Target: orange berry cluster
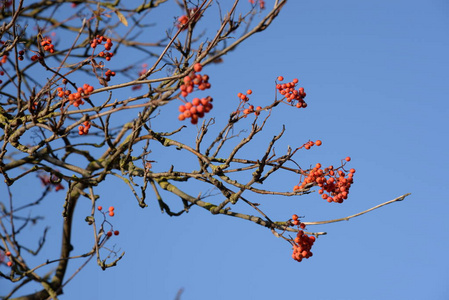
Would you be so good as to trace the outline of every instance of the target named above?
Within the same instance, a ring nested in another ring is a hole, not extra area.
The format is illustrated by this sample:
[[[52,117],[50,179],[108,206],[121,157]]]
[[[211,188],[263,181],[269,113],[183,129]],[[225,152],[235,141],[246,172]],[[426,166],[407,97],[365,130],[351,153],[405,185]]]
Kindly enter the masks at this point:
[[[213,101],[212,97],[208,96],[208,97],[200,99],[195,97],[192,101],[179,106],[179,111],[180,113],[178,117],[180,121],[190,118],[192,124],[198,124],[198,119],[204,117],[205,113],[207,113],[213,108],[212,101]]]
[[[104,48],[107,51],[101,51],[98,55],[99,57],[103,57],[104,58],[108,61],[112,58],[113,54],[114,53],[108,52],[112,48],[113,44],[110,38],[105,38],[104,36],[98,35],[97,35],[95,39],[91,42],[91,48],[95,49],[98,45],[101,45],[105,41]]]
[[[4,54],[6,55],[3,55],[1,60],[0,61],[0,66],[1,66],[5,63],[7,62],[8,55]],[[4,71],[0,71],[0,76],[3,76],[4,75]],[[2,82],[2,80],[0,80],[0,85]]]
[[[292,225],[294,225],[298,226],[302,229],[304,229],[306,227],[305,224],[300,222],[298,215],[294,214],[292,217]]]
[[[185,97],[194,91],[194,87],[196,86],[200,90],[210,89],[211,85],[208,81],[210,76],[206,75],[197,74],[197,73],[202,71],[202,66],[199,62],[194,65],[194,70],[188,75],[183,78],[183,84],[180,86],[181,94],[184,98]]]
[[[309,150],[312,146],[317,145],[315,146],[320,146],[322,145],[322,141],[320,140],[318,140],[314,142],[313,141],[309,141],[302,146],[307,150]]]
[[[245,94],[239,92],[237,95],[237,96],[240,100],[240,102],[237,112],[244,112],[242,113],[246,116],[245,117],[251,113],[255,112],[255,115],[259,115],[262,108],[261,106],[257,106],[255,109],[253,105],[250,105],[246,108],[243,107],[247,104],[248,104],[249,99],[248,95],[250,95],[252,94],[252,90],[250,89],[249,88]]]
[[[188,19],[187,15],[183,15],[178,18],[176,26],[179,28],[181,28],[185,25],[187,24],[189,19]],[[187,28],[185,27],[182,29],[184,30]]]
[[[353,182],[353,174],[355,173],[355,169],[350,169],[347,174],[342,170],[334,169],[333,165],[321,170],[321,164],[317,163],[315,167],[311,170],[309,172],[303,182],[298,186],[297,184],[293,189],[294,191],[302,189],[307,185],[311,183],[320,187],[318,193],[322,195],[322,199],[326,200],[330,203],[332,202],[341,203],[348,198],[349,190]],[[350,157],[348,157],[344,160],[350,161]]]
[[[84,121],[86,122],[82,122],[84,123],[78,127],[79,133],[79,135],[84,135],[88,134],[89,130],[91,126],[91,123],[88,121]]]
[[[108,210],[109,210],[109,216],[113,217],[115,215],[114,210],[115,208],[112,206],[110,206]]]
[[[58,95],[58,96],[62,98],[67,97],[67,98],[72,106],[72,103],[75,107],[79,107],[79,106],[84,104],[83,98],[87,98],[94,90],[93,86],[91,86],[88,84],[84,84],[83,87],[78,88],[76,93],[71,93],[71,91],[69,90],[65,90],[61,87],[57,87]]]
[[[177,20],[176,27],[183,30],[187,29],[187,26],[185,26],[189,21],[189,17],[193,16],[197,11],[199,9],[195,7],[190,9],[188,15],[184,15],[180,16]],[[197,22],[199,19],[200,14],[198,14],[193,18],[193,22]]]
[[[108,212],[109,216],[113,217],[115,215],[114,210],[116,209],[112,206],[110,206],[108,210]],[[102,211],[103,207],[102,206],[98,206],[97,209],[100,211]]]
[[[7,257],[11,257],[11,255],[12,255],[10,251],[5,251],[4,254],[4,256],[2,255],[1,253],[0,258],[0,262],[3,262],[4,261],[4,257],[5,256]],[[5,264],[9,267],[11,267],[13,264],[14,263],[10,260]]]
[[[280,94],[284,96],[289,104],[298,108],[303,108],[307,107],[307,103],[303,100],[306,96],[306,94],[303,87],[300,87],[297,91],[295,88],[299,81],[299,80],[295,78],[290,82],[276,85],[276,89],[278,90]],[[277,81],[282,81],[285,79],[281,76],[279,76]]]
[[[44,50],[44,51],[52,53],[54,53],[54,44],[53,46],[51,38],[44,38],[40,43]]]
[[[116,72],[112,71],[109,69],[105,72],[105,81],[109,82],[111,79],[112,76],[113,78],[116,74]]]
[[[0,61],[0,66],[1,66],[7,62],[8,54],[10,53],[5,53],[7,54],[3,55]],[[4,75],[4,71],[1,71],[0,74],[2,76]],[[2,82],[2,80],[0,80],[0,85]]]
[[[293,245],[293,249],[292,258],[297,261],[300,262],[305,258],[307,259],[313,255],[314,254],[310,251],[316,239],[315,236],[309,236],[306,234],[301,230],[299,230],[295,239],[294,240]]]
[[[31,59],[33,62],[38,60],[42,58],[38,55],[34,55],[30,57],[32,58]]]

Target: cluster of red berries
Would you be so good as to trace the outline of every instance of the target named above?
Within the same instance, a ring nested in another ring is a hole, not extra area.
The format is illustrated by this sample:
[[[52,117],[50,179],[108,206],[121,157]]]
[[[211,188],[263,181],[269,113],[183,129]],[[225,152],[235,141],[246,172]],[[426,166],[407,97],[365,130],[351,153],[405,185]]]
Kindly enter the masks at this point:
[[[253,105],[250,105],[246,108],[244,108],[246,104],[248,104],[249,99],[248,95],[250,95],[252,94],[252,90],[250,89],[249,88],[245,94],[239,92],[237,95],[237,96],[240,100],[240,102],[237,112],[244,112],[242,113],[246,116],[253,112],[256,114],[254,115],[259,115],[262,108],[261,106],[257,106],[255,109]]]
[[[91,127],[91,123],[88,121],[83,122],[78,128],[79,132],[79,135],[84,135],[88,134],[89,130]]]
[[[24,50],[20,50],[18,53],[18,59],[21,61],[25,60],[24,59],[23,54],[24,56],[25,52]]]
[[[6,55],[3,55],[1,60],[0,61],[0,66],[1,66],[5,63],[7,62],[8,55],[4,54]],[[3,76],[4,75],[4,71],[0,71],[0,76]],[[0,80],[0,85],[2,82],[2,80]]]
[[[248,1],[252,4],[254,4],[258,2],[259,4],[260,9],[264,9],[265,7],[265,1],[263,0],[250,0]]]
[[[314,142],[313,141],[309,141],[302,146],[303,147],[307,150],[309,150],[312,146],[317,145],[315,146],[320,146],[322,145],[322,141],[320,140],[318,140]]]
[[[211,85],[208,81],[210,76],[206,75],[197,74],[199,71],[200,73],[202,69],[202,65],[200,63],[196,63],[193,67],[193,71],[188,75],[183,78],[183,84],[180,86],[181,94],[184,97],[193,92],[196,85],[199,90],[204,90],[208,89],[212,86]]]
[[[71,106],[72,104],[76,107],[80,107],[79,106],[84,104],[83,98],[85,98],[89,96],[94,90],[93,86],[91,86],[88,84],[84,84],[83,87],[78,88],[76,93],[71,93],[71,91],[69,90],[65,90],[61,87],[57,87],[58,96],[62,98],[67,97],[67,98]]]
[[[38,177],[41,181],[43,186],[53,186],[55,187],[55,191],[63,190],[64,188],[59,179],[55,175],[51,175],[51,176],[39,174]]]
[[[7,62],[8,54],[9,54],[7,51],[7,53],[3,55],[0,61],[0,66],[1,66]],[[2,70],[0,74],[1,75],[2,75],[3,77],[4,73]],[[1,81],[0,81],[1,84],[3,82]]]
[[[43,50],[50,53],[54,53],[54,44],[53,46],[51,38],[44,38],[40,43],[43,48]]]
[[[112,76],[113,78],[116,74],[116,72],[112,71],[109,69],[105,72],[105,81],[109,82],[111,79]]]
[[[309,236],[306,234],[301,230],[300,229],[295,238],[293,244],[293,249],[292,258],[297,261],[301,263],[302,259],[311,257],[314,254],[310,251],[316,239],[315,236]]]
[[[303,108],[307,107],[307,103],[303,100],[306,96],[306,94],[303,87],[301,87],[297,90],[295,89],[297,84],[298,84],[299,80],[295,78],[290,82],[281,84],[277,83],[276,88],[278,90],[280,94],[284,96],[289,104],[298,108]],[[282,81],[285,79],[281,76],[279,76],[277,81]]]
[[[184,15],[180,16],[177,20],[176,27],[183,30],[187,29],[187,26],[184,26],[189,23],[189,18],[195,15],[198,10],[198,8],[194,7],[196,8],[191,8],[188,13],[188,15]],[[196,22],[199,20],[200,14],[198,14],[193,18],[192,22]]]
[[[298,215],[294,214],[292,217],[292,221],[291,224],[295,226],[299,226],[301,229],[305,229],[305,224],[300,222]]]
[[[192,101],[179,106],[179,111],[180,113],[178,117],[180,121],[190,118],[192,124],[198,124],[198,119],[204,117],[205,113],[207,113],[213,108],[212,101],[213,101],[212,97],[208,96],[208,97],[200,99],[195,97]]]
[[[11,257],[11,255],[12,255],[10,251],[6,251],[5,253],[4,251],[4,255],[7,257]],[[11,267],[13,264],[11,260],[9,261],[5,264],[9,267]],[[1,257],[2,259],[0,261],[4,262],[3,261],[3,257]]]
[[[346,173],[342,170],[337,170],[332,166],[326,167],[328,168],[321,169],[321,164],[317,163],[315,167],[311,170],[309,172],[303,182],[298,186],[297,184],[293,189],[294,191],[302,189],[307,185],[311,183],[320,187],[318,193],[322,195],[321,197],[329,202],[343,203],[348,197],[349,190],[353,182],[353,174],[355,173],[355,169],[351,169]],[[351,160],[350,157],[344,158],[348,162]]]
[[[32,58],[31,59],[33,62],[38,60],[42,58],[38,55],[34,55],[30,57]]]
[[[119,231],[117,230],[113,231],[115,232],[109,231],[105,234],[109,237],[111,237],[113,234],[117,236],[118,234],[119,236]]]
[[[112,206],[110,206],[108,210],[108,212],[109,216],[113,217],[115,215],[114,210],[116,209]],[[102,206],[98,206],[97,209],[100,211],[102,211],[103,207]]]
[[[98,56],[101,57],[105,58],[108,62],[112,58],[113,54],[114,53],[108,52],[112,48],[113,44],[110,38],[105,38],[104,36],[98,35],[97,35],[95,39],[91,42],[91,48],[95,49],[98,45],[101,45],[105,41],[104,48],[107,51],[103,51],[99,52]]]
[[[309,236],[301,230],[299,230],[296,237],[292,242],[293,247],[293,251],[292,258],[300,262],[301,262],[303,258],[309,258],[314,254],[310,251],[316,239],[315,236]],[[294,214],[292,217],[292,224],[297,226],[302,229],[306,228],[305,224],[300,222],[298,215]]]

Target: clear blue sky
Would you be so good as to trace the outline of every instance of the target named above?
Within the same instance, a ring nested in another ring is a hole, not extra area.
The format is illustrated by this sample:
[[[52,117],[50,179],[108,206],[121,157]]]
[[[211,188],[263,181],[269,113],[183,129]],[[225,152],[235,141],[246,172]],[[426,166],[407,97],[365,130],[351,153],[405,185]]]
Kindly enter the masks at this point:
[[[210,75],[215,106],[210,115],[218,118],[227,116],[237,102],[236,93],[252,89],[254,103],[268,104],[274,95],[274,80],[279,74],[288,79],[299,78],[307,93],[308,109],[298,110],[285,106],[274,113],[269,124],[268,136],[277,133],[284,123],[288,128],[278,150],[300,145],[309,140],[321,139],[324,146],[301,152],[297,159],[303,166],[319,163],[337,165],[341,158],[352,156],[351,166],[357,171],[349,199],[342,205],[325,203],[317,194],[285,199],[276,198],[250,199],[261,203],[261,208],[279,220],[287,220],[293,212],[305,216],[304,221],[317,221],[348,216],[410,192],[408,198],[347,222],[311,227],[310,231],[327,231],[328,235],[319,238],[313,248],[314,257],[299,263],[292,261],[290,245],[273,236],[270,231],[245,221],[222,216],[212,216],[197,207],[177,219],[160,214],[157,203],[149,196],[149,208],[141,210],[126,186],[115,180],[103,192],[104,206],[116,205],[117,216],[112,220],[121,233],[112,243],[127,253],[117,267],[102,271],[93,262],[69,283],[60,299],[174,299],[178,289],[183,288],[182,300],[220,299],[342,299],[347,300],[374,299],[449,299],[449,226],[446,218],[449,208],[448,160],[449,66],[449,5],[447,1],[339,1],[323,0],[319,1],[290,1],[271,27],[225,57],[224,63],[205,67],[205,71]],[[86,203],[86,211],[79,211],[80,226],[75,231],[77,241],[90,240],[93,235],[82,220],[89,210]],[[297,178],[287,175],[266,183],[275,188],[288,189],[297,183]],[[61,200],[54,193],[54,216],[60,216]],[[178,127],[178,122],[168,121],[160,126]],[[192,126],[185,132],[195,138],[196,128]],[[54,225],[50,232],[59,236],[60,228]],[[253,148],[267,147],[263,140]],[[72,262],[70,271],[80,266]],[[74,248],[77,254],[87,250]],[[48,245],[44,251],[53,252]],[[273,1],[266,0],[269,7]]]

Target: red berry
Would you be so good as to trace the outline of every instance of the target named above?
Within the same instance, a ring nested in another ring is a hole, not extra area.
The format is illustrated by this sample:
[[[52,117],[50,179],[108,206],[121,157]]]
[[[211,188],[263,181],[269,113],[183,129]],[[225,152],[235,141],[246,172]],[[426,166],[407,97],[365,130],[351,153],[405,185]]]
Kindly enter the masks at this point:
[[[202,65],[199,63],[195,63],[193,69],[194,67],[194,71],[197,72],[201,72],[202,68]]]

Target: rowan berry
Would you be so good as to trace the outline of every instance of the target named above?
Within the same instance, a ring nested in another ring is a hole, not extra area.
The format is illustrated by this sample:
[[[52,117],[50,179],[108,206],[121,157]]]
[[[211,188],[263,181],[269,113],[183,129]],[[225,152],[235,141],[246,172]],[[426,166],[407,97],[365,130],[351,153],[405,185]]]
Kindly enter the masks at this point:
[[[6,251],[5,254],[7,257],[11,256],[11,252],[10,251]]]
[[[294,214],[293,216],[292,214],[292,220],[298,220],[299,216],[298,218],[298,215]]]
[[[97,210],[98,209],[100,211],[101,211],[103,207],[102,206],[98,206]]]
[[[14,264],[10,261],[8,261],[7,264],[8,267],[10,267]]]
[[[349,156],[345,158],[345,159],[348,163],[351,159]]]
[[[282,76],[278,76],[277,79],[279,81],[283,81],[284,79],[284,77]]]
[[[113,235],[112,231],[109,231],[106,233],[108,237],[111,237]]]
[[[202,70],[202,65],[199,63],[195,63],[193,67],[194,71],[197,72],[201,72]]]
[[[317,140],[315,143],[316,146],[321,146],[322,145],[322,141],[321,140]]]
[[[113,217],[115,215],[114,211],[109,211],[109,216]]]
[[[115,230],[114,233],[114,235],[117,235],[115,236],[119,235],[119,231],[117,230]]]

